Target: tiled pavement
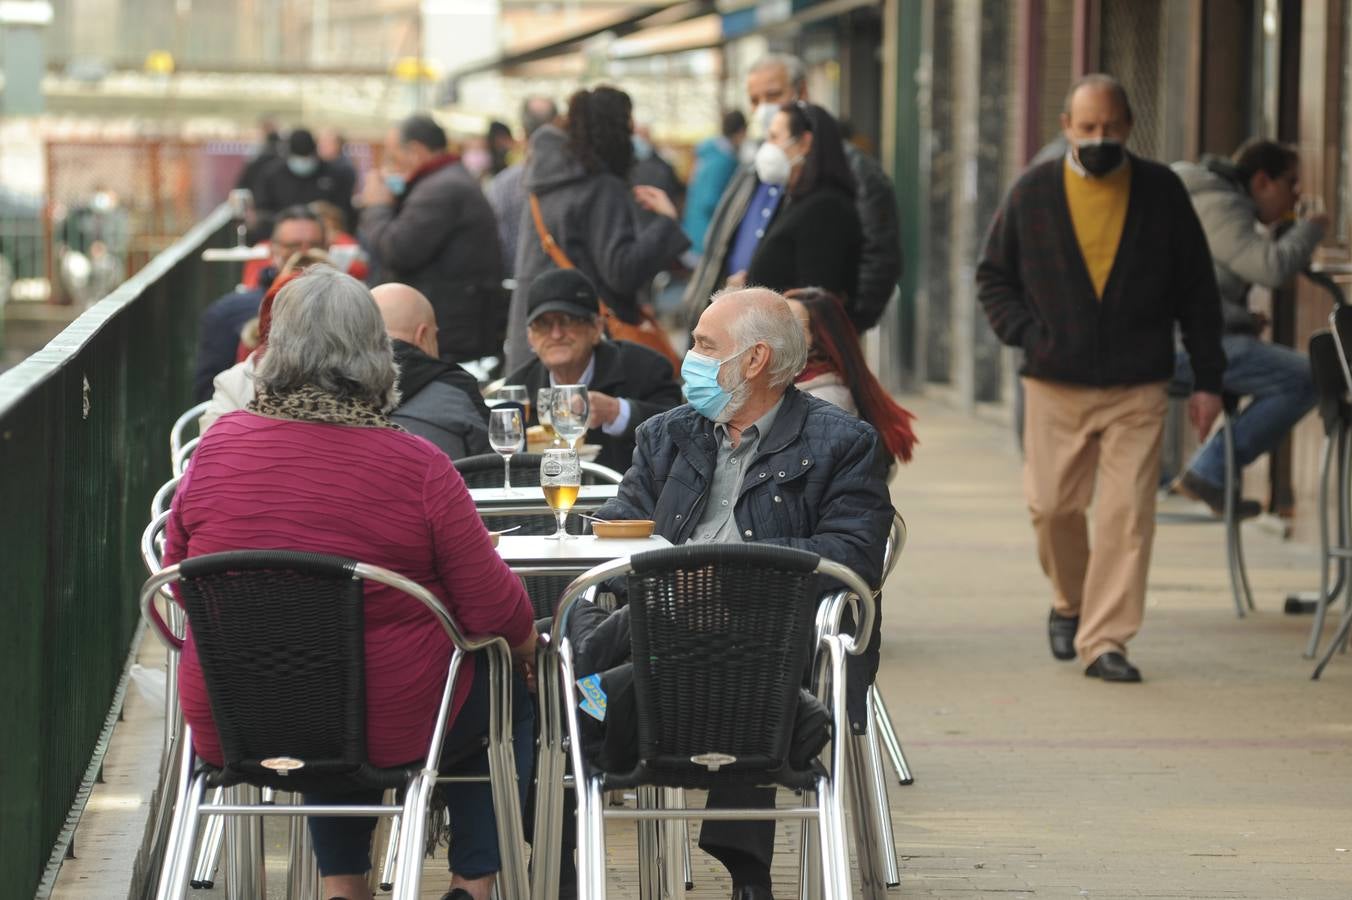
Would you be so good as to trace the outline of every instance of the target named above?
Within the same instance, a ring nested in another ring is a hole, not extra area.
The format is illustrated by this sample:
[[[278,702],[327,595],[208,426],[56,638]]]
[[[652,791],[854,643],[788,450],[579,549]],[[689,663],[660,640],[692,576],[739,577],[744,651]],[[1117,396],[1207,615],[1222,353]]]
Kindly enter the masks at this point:
[[[1079,664],[1053,662],[1045,645],[1047,589],[1036,563],[1019,484],[1019,461],[1007,430],[936,404],[912,399],[922,446],[894,483],[894,499],[909,521],[912,539],[885,598],[884,657],[880,681],[917,778],[914,786],[890,788],[904,883],[893,896],[959,898],[1245,898],[1272,900],[1352,898],[1352,658],[1336,660],[1319,684],[1308,681],[1311,664],[1300,657],[1309,620],[1281,615],[1285,591],[1315,586],[1314,551],[1245,529],[1259,611],[1240,622],[1230,607],[1219,527],[1163,524],[1158,532],[1146,624],[1130,651],[1147,678],[1143,685],[1107,685],[1083,677]],[[611,898],[635,897],[632,826],[610,828]],[[695,850],[696,898],[726,898],[729,888],[709,859]],[[779,897],[794,895],[795,843],[782,831],[776,874]],[[432,861],[427,868],[425,897],[437,899],[445,888],[444,864]]]

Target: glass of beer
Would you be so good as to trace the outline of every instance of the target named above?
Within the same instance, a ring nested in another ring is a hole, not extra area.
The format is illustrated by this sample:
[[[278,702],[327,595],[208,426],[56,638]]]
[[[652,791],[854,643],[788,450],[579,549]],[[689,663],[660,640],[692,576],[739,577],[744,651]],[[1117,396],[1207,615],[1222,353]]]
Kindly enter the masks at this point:
[[[540,483],[547,502],[557,518],[557,531],[548,539],[561,540],[569,537],[564,529],[566,518],[577,498],[580,487],[580,465],[577,453],[570,449],[546,449],[541,458]]]
[[[531,416],[531,399],[528,388],[521,385],[503,385],[496,393],[494,399],[499,404],[517,404],[521,407],[524,424],[529,424]]]

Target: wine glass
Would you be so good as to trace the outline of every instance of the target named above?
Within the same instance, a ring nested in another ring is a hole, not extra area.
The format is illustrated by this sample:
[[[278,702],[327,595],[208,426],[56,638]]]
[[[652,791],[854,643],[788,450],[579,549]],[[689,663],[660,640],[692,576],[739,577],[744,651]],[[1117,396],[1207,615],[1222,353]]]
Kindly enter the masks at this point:
[[[561,540],[569,537],[564,528],[566,517],[576,500],[580,487],[580,466],[577,453],[570,449],[546,449],[543,454],[540,471],[540,482],[546,501],[556,516],[558,525],[556,533],[549,535],[548,539]]]
[[[539,424],[545,429],[546,435],[550,438],[551,446],[562,446],[553,429],[551,413],[552,406],[553,388],[545,387],[538,389],[535,408]]]
[[[524,434],[521,410],[513,406],[490,410],[489,431],[489,441],[493,449],[504,457],[504,492],[513,493],[510,481],[510,459],[519,449]]]
[[[523,414],[523,421],[529,421],[531,410],[531,399],[528,389],[522,385],[504,385],[495,393],[495,400],[497,404],[516,404],[520,406]]]
[[[556,386],[553,390],[551,410],[551,420],[553,429],[569,448],[575,447],[577,442],[587,431],[590,409],[588,389],[584,384]]]

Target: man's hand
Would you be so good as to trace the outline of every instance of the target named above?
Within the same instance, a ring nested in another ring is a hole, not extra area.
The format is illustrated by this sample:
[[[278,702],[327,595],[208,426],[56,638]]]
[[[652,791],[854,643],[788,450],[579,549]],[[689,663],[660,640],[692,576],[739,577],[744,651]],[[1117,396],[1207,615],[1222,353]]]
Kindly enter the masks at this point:
[[[642,208],[650,212],[675,220],[677,216],[677,209],[666,193],[662,189],[647,185],[637,185],[632,188],[635,199]]]
[[[366,174],[360,198],[362,207],[392,205],[395,201],[394,196],[386,184],[382,173],[373,169]]]
[[[599,392],[589,390],[590,408],[588,428],[598,428],[610,424],[620,414],[620,405],[619,400],[609,395]]]
[[[1221,396],[1217,394],[1203,391],[1196,391],[1190,397],[1188,403],[1188,414],[1189,420],[1196,430],[1199,441],[1205,441],[1222,409],[1223,403]]]

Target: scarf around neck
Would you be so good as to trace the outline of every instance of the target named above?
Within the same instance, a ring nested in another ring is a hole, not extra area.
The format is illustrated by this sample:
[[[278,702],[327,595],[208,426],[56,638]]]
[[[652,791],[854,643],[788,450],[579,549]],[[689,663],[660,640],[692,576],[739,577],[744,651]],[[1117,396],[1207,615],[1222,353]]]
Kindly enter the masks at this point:
[[[361,427],[389,428],[398,431],[404,430],[373,404],[359,399],[341,397],[311,385],[304,385],[294,390],[275,395],[260,387],[247,407],[249,411],[269,417],[309,422]]]

